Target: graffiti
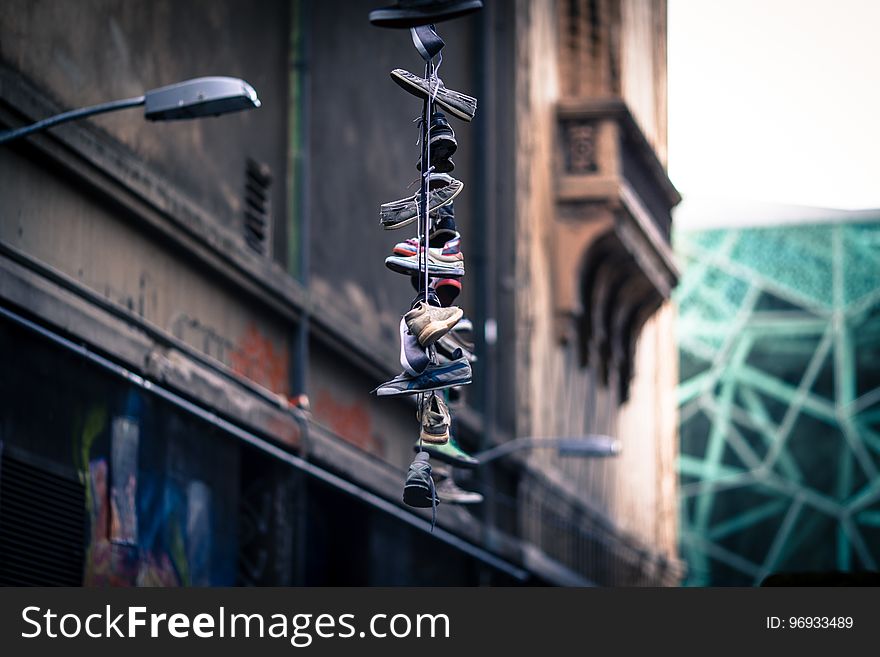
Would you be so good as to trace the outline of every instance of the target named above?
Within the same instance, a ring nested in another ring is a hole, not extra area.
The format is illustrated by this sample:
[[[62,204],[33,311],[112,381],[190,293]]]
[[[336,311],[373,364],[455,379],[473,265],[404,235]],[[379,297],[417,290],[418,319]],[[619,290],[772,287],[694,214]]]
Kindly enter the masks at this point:
[[[139,427],[132,418],[116,417],[113,422],[111,440],[112,478],[110,491],[111,511],[110,539],[113,543],[125,545],[137,545],[138,536],[136,503],[137,491],[137,472],[139,437]]]
[[[250,324],[238,342],[235,350],[230,353],[230,365],[234,371],[275,392],[287,395],[289,391],[289,355],[286,347],[276,348],[270,340],[260,332],[256,325]]]
[[[349,404],[338,401],[330,391],[323,389],[318,394],[314,409],[315,416],[335,433],[348,442],[353,444],[365,451],[381,456],[385,453],[385,442],[373,435],[372,426],[372,417],[366,405],[361,400],[356,400]]]
[[[139,394],[131,392],[127,397],[125,412],[108,423],[106,410],[100,407],[91,409],[87,414],[76,445],[79,458],[86,463],[86,505],[91,527],[84,571],[84,584],[88,586],[205,586],[213,583],[212,555],[214,538],[212,529],[213,492],[207,483],[188,474],[191,461],[187,452],[173,442],[169,446],[167,469],[144,468],[139,459],[143,416]],[[162,450],[164,441],[147,441],[153,450]]]
[[[229,364],[229,354],[235,350],[234,342],[225,337],[212,327],[204,324],[197,319],[191,317],[184,313],[179,313],[171,320],[170,325],[172,334],[182,341],[197,348],[202,352],[224,363]]]

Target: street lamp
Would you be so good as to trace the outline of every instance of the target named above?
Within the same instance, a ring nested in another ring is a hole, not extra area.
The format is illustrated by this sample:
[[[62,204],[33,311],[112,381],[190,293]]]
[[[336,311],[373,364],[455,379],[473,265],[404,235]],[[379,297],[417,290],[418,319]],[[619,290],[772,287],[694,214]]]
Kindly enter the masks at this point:
[[[69,111],[16,129],[0,132],[0,144],[73,120],[95,115],[145,105],[145,119],[156,121],[186,119],[220,115],[260,107],[261,104],[253,87],[243,80],[229,77],[204,77],[184,81],[149,91],[142,96],[119,100]]]
[[[606,457],[615,456],[620,453],[621,449],[620,441],[609,436],[601,435],[585,435],[587,436],[541,438],[525,437],[512,440],[474,455],[482,465],[513,452],[521,450],[553,447],[557,449],[559,456],[594,457]]]

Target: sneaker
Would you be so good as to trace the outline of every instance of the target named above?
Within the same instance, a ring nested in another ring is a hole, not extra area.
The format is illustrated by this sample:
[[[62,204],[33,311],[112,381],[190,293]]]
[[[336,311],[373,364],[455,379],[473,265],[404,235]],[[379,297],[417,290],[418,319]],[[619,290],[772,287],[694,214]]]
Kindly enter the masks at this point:
[[[460,280],[452,278],[445,278],[441,279],[434,279],[433,284],[436,293],[441,305],[445,307],[453,305],[460,293],[462,288],[462,284]]]
[[[482,0],[398,0],[394,4],[371,10],[369,14],[370,23],[379,27],[405,29],[427,25],[457,18],[481,9],[483,5]]]
[[[436,346],[438,355],[442,356],[449,360],[453,360],[463,356],[471,363],[476,362],[477,358],[474,353],[473,330],[473,326],[470,320],[466,318],[462,318],[455,326],[455,327],[437,341]]]
[[[424,347],[428,347],[452,329],[463,316],[463,311],[458,307],[441,308],[435,307],[420,301],[417,305],[404,316],[409,332],[417,338],[419,344]]]
[[[436,305],[445,307],[452,306],[462,290],[462,284],[459,279],[451,278],[430,278],[430,287],[438,301]],[[422,278],[417,274],[411,274],[411,285],[416,291],[420,290]]]
[[[448,278],[462,278],[465,274],[463,253],[444,254],[442,249],[429,249],[427,256],[427,267],[429,276]],[[392,255],[385,259],[385,265],[393,271],[406,275],[423,274],[424,270],[420,265],[421,256],[418,252],[409,256]]]
[[[438,308],[441,308],[442,306],[436,293],[432,286],[429,285],[427,295],[423,291],[417,290],[418,293],[412,301],[410,305],[411,310],[421,303],[425,301],[425,297],[427,296],[427,303],[431,306]]]
[[[403,502],[409,506],[417,508],[435,508],[440,501],[436,494],[434,482],[431,476],[432,469],[429,460],[429,455],[425,452],[421,452],[416,455],[407,472],[403,493]],[[436,516],[432,516],[432,528]]]
[[[430,357],[425,349],[419,344],[418,340],[409,330],[405,319],[401,318],[399,329],[401,345],[400,356],[400,363],[406,373],[411,376],[415,377],[422,373],[431,363]]]
[[[454,131],[442,112],[436,111],[432,116],[428,131],[429,137],[428,141],[431,160],[431,164],[433,165],[443,160],[447,160],[454,154],[457,149],[457,144]]]
[[[469,363],[473,363],[478,360],[474,352],[457,345],[453,342],[448,334],[438,340],[435,344],[437,354],[439,362],[446,363],[461,358],[465,358]]]
[[[457,229],[454,212],[454,202],[450,202],[437,210],[432,217],[431,229],[429,236],[429,246],[434,247],[442,246],[445,242],[460,236]]]
[[[435,484],[435,492],[440,501],[446,503],[464,505],[478,504],[483,502],[483,496],[477,492],[467,491],[459,487],[453,479],[451,466],[447,465],[437,465],[432,468],[431,476]]]
[[[419,212],[419,191],[412,195],[395,201],[383,204],[380,208],[380,224],[387,230],[397,229],[410,224],[417,219]],[[452,201],[463,189],[463,183],[445,174],[437,173],[432,173],[429,178],[428,211],[433,211]]]
[[[426,452],[438,460],[456,467],[471,469],[475,468],[480,464],[479,460],[471,456],[461,449],[455,439],[450,432],[449,440],[445,444],[441,445],[421,444],[417,441],[412,448],[417,452],[421,450]]]
[[[432,164],[434,172],[447,174],[452,172],[455,168],[454,160],[450,159],[441,160]],[[416,169],[421,172],[421,162],[420,159],[416,161]],[[433,161],[433,154],[432,159]]]
[[[449,429],[451,418],[449,410],[441,396],[433,393],[423,396],[417,415],[421,425],[420,440],[428,444],[441,445],[447,442],[449,438]]]
[[[461,253],[460,243],[461,239],[460,234],[456,231],[445,228],[432,229],[428,239],[429,247],[431,252],[441,256],[451,256],[458,260],[457,254]],[[416,237],[411,237],[395,245],[392,254],[404,256],[409,256],[417,254],[420,250],[420,240]]]
[[[441,255],[453,255],[460,252],[461,235],[454,229],[454,220],[448,221],[444,216],[436,219],[428,238],[429,249]],[[407,257],[417,254],[420,250],[420,240],[416,237],[412,237],[394,245],[393,254]],[[446,208],[441,208],[441,212]]]
[[[411,35],[414,45],[421,56],[426,62],[430,62],[442,49],[445,45],[444,41],[437,33],[433,25],[429,24],[413,27],[411,30]]]
[[[440,78],[426,79],[422,78],[402,69],[394,69],[390,74],[393,80],[406,91],[424,100],[433,97],[436,103],[447,112],[460,119],[469,122],[474,118],[477,105],[477,99],[467,95],[446,88]]]
[[[429,129],[429,142],[430,164],[434,167],[434,171],[440,173],[450,173],[454,168],[454,164],[450,159],[457,149],[457,143],[454,132],[443,113],[438,111],[433,114]],[[421,157],[416,164],[417,171],[421,171]]]
[[[464,357],[447,363],[429,365],[422,373],[415,377],[402,373],[391,380],[382,384],[372,391],[378,396],[402,396],[442,389],[458,385],[465,385],[471,383],[472,373],[470,365]]]

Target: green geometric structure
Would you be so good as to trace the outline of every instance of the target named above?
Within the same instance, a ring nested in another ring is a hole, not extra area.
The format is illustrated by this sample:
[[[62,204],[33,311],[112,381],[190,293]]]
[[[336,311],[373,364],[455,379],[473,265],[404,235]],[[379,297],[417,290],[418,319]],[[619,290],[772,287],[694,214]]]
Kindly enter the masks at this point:
[[[675,296],[679,310],[677,330],[680,353],[680,549],[689,566],[685,585],[757,585],[771,572],[876,570],[880,561],[880,213],[876,223],[828,224],[685,232],[674,237],[684,272]]]

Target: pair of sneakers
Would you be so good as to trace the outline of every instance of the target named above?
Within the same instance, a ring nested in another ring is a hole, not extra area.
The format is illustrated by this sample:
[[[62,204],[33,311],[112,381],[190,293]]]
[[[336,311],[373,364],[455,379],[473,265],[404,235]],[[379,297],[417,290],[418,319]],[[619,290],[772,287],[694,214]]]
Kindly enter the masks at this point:
[[[427,304],[422,297],[415,300],[410,310],[400,320],[400,362],[404,371],[393,379],[378,386],[373,392],[378,396],[400,396],[432,391],[471,383],[472,372],[469,361],[461,354],[442,363],[435,363],[428,351],[462,319],[463,313],[459,307],[441,307],[434,292],[429,290]]]
[[[465,275],[464,257],[461,251],[461,236],[456,229],[453,204],[450,203],[432,214],[432,223],[428,237],[428,252],[426,257],[418,237],[412,237],[396,244],[391,255],[385,261],[386,266],[393,271],[409,275],[416,290],[422,289],[421,279],[424,275],[424,261],[427,261],[428,275],[436,280],[432,286],[450,302],[442,304],[449,306],[462,288],[458,280]]]
[[[433,211],[447,204],[464,188],[462,183],[448,175],[454,168],[451,158],[457,147],[454,133],[443,112],[437,111],[432,115],[428,130],[429,146],[431,153],[431,165],[435,169],[429,174],[428,212]],[[391,78],[406,91],[423,100],[432,100],[444,111],[464,121],[471,121],[475,114],[477,103],[475,98],[446,88],[439,76],[425,79],[401,69],[394,69],[391,73]],[[380,223],[384,229],[397,229],[410,224],[418,217],[419,205],[419,191],[410,196],[384,204],[380,207]]]

